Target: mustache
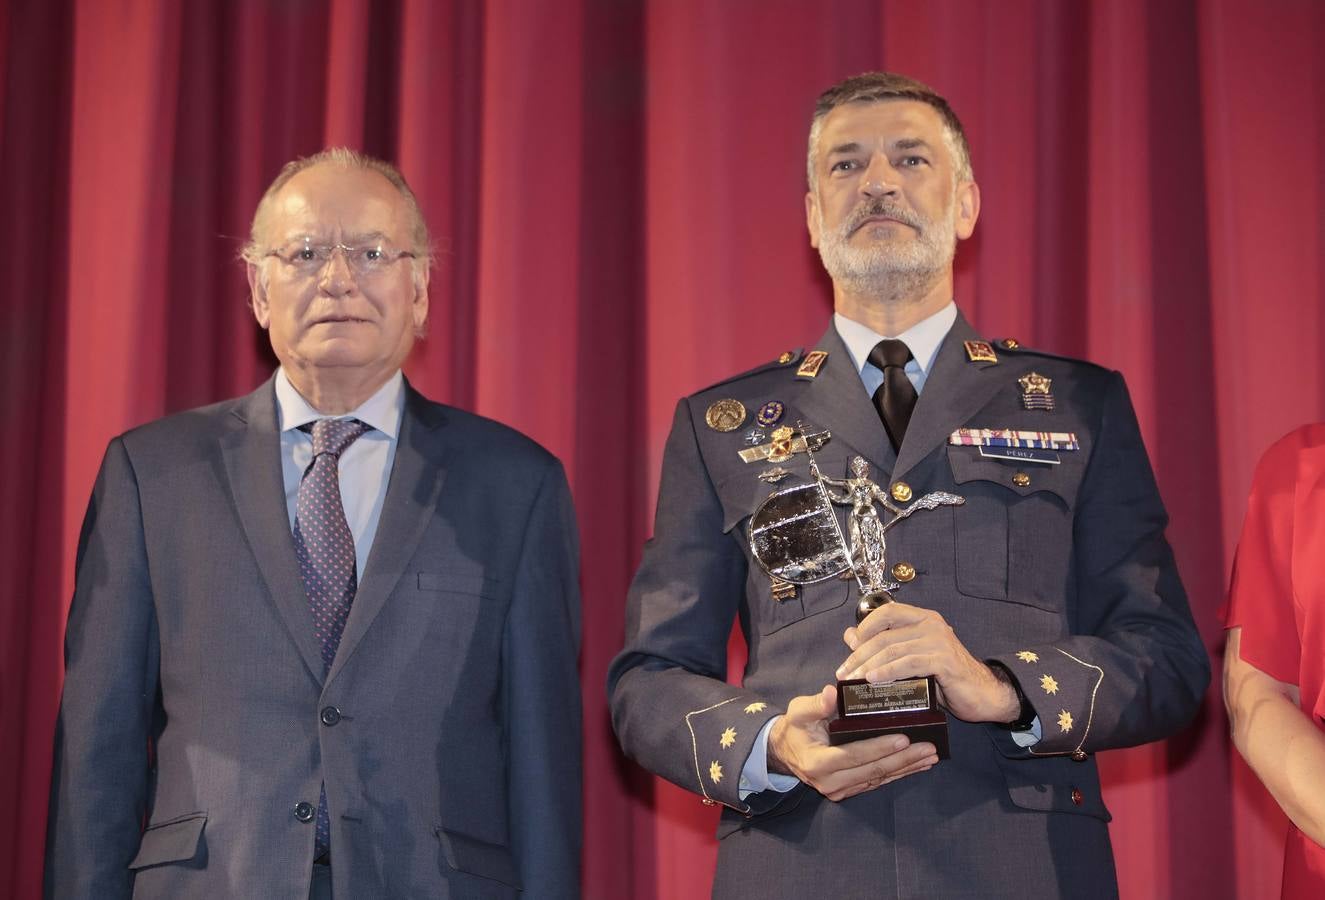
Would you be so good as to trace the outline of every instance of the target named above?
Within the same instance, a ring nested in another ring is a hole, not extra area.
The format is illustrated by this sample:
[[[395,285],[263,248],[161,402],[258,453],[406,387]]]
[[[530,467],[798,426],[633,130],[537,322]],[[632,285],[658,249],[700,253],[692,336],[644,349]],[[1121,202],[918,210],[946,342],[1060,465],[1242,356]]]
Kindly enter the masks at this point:
[[[879,217],[890,218],[914,228],[918,231],[923,231],[926,223],[913,213],[884,200],[873,200],[861,205],[854,210],[850,217],[843,225],[842,233],[847,237],[859,229],[868,219]]]

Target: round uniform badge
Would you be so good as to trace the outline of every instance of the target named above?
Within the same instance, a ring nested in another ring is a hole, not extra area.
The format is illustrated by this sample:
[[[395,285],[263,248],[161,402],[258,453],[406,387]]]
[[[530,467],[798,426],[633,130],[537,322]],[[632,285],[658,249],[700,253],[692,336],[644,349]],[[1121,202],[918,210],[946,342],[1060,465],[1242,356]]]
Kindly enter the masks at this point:
[[[716,401],[707,409],[705,417],[706,424],[712,429],[719,432],[730,432],[739,428],[744,422],[746,418],[746,409],[738,400],[728,398]]]
[[[785,407],[783,403],[772,399],[761,406],[756,415],[756,422],[761,426],[769,427],[780,421],[784,413]]]

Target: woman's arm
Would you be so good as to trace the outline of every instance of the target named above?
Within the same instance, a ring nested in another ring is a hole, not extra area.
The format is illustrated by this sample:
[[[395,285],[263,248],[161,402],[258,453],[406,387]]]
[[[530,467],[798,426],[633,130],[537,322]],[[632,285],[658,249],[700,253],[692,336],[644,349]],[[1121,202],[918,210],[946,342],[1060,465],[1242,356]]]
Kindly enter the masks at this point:
[[[1294,824],[1309,838],[1319,844],[1325,844],[1325,735],[1299,707],[1299,691],[1296,685],[1280,682],[1243,660],[1240,655],[1241,627],[1228,630],[1224,665],[1223,688],[1234,745]]]

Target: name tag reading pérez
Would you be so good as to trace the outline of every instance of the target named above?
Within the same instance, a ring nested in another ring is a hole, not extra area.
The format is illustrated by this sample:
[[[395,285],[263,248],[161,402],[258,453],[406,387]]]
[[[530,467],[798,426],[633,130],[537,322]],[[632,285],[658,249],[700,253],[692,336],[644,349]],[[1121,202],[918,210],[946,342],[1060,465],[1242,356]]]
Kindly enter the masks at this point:
[[[981,457],[1042,464],[1057,465],[1061,463],[1061,459],[1056,451],[1024,448],[1006,447],[991,447],[980,445],[978,449]]]

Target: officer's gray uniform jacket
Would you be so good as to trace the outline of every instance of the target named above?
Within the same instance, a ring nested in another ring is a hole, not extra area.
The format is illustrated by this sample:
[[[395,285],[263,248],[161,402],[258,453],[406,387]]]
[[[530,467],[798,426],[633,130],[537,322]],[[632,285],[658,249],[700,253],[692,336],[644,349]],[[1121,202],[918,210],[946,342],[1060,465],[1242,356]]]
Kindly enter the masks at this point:
[[[980,339],[960,314],[937,354],[898,455],[894,453],[845,346],[832,326],[816,348],[829,354],[815,376],[797,375],[801,356],[754,370],[680,401],[666,447],[655,528],[629,596],[625,645],[608,675],[614,725],[625,751],[648,769],[724,807],[715,895],[725,897],[1110,897],[1117,891],[1094,752],[1160,739],[1192,718],[1208,683],[1209,668],[1163,531],[1167,520],[1121,375],[1090,364],[999,345],[996,361],[970,361],[963,342]],[[1004,728],[949,719],[951,756],[931,769],[835,804],[806,786],[739,797],[740,774],[759,730],[795,696],[819,692],[848,654],[841,635],[854,621],[857,585],[837,578],[800,588],[793,599],[773,600],[769,578],[750,554],[749,518],[771,491],[810,479],[804,452],[781,464],[793,473],[773,487],[755,477],[770,464],[745,462],[738,456],[753,421],[725,434],[705,426],[705,411],[727,397],[753,412],[772,399],[786,404],[781,423],[831,431],[831,440],[815,454],[824,476],[843,478],[853,455],[868,459],[871,479],[885,488],[904,482],[915,498],[934,490],[960,494],[966,504],[917,512],[888,531],[887,563],[907,562],[917,574],[896,593],[899,601],[939,611],[974,656],[1000,662],[1014,674],[1042,724],[1042,740],[1026,749]],[[949,445],[949,435],[961,427],[1074,432],[1081,449],[1059,452],[1057,466],[982,457],[979,446]],[[737,619],[750,649],[742,687],[726,684],[727,641]],[[1025,409],[1019,378],[1033,371],[1050,379],[1054,410]]]

